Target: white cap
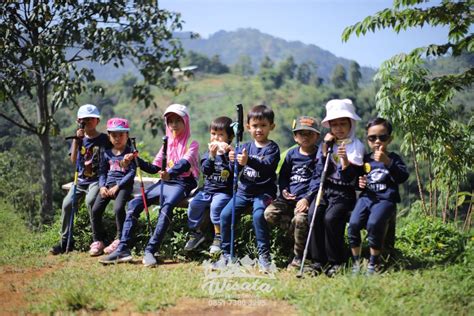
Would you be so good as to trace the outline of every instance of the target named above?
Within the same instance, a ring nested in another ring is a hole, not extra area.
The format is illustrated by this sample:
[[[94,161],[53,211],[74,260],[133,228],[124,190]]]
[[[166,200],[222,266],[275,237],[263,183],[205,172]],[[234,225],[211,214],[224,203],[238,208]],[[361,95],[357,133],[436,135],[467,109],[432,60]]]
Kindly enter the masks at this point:
[[[346,117],[356,121],[358,121],[361,119],[355,112],[355,107],[350,99],[334,99],[327,102],[326,107],[326,116],[321,123],[325,128],[330,128],[329,121],[332,120]]]
[[[77,116],[78,119],[87,118],[100,118],[100,114],[98,109],[95,105],[89,104],[85,104],[80,107],[78,111]]]
[[[185,105],[177,104],[170,104],[172,105],[168,106],[163,115],[164,118],[168,113],[173,113],[177,114],[182,117],[187,116],[189,117],[188,110],[186,106]]]

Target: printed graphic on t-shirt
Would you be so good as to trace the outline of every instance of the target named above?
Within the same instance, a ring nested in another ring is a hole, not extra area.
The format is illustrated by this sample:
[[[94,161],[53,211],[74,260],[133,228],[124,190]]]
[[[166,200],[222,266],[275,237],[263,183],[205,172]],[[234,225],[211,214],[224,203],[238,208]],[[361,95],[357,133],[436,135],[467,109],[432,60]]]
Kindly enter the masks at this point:
[[[260,172],[246,165],[243,170],[243,172],[242,176],[248,180],[252,182],[256,182],[254,181],[260,176]],[[249,159],[252,158],[257,159],[260,161],[262,161],[264,157],[265,156],[253,155],[249,155]]]
[[[304,166],[298,165],[300,166],[293,166],[292,168],[290,180],[291,183],[302,183],[309,182],[311,179],[313,171],[312,169],[305,165]]]
[[[84,169],[83,176],[91,178],[96,176],[99,168],[100,159],[99,158],[100,147],[98,146],[93,146],[88,148],[82,147],[81,149],[81,153],[84,152]]]
[[[120,164],[121,160],[117,159],[111,159],[107,162],[109,162],[109,170],[111,171],[115,171],[126,172],[126,169],[120,166]]]
[[[373,169],[367,176],[367,185],[368,189],[374,192],[378,192],[383,191],[387,189],[387,184],[389,175],[389,171],[386,169]]]
[[[214,173],[210,175],[206,176],[206,179],[215,183],[226,183],[229,177],[230,173],[226,168],[225,170],[225,166],[222,161],[216,161],[214,167]]]

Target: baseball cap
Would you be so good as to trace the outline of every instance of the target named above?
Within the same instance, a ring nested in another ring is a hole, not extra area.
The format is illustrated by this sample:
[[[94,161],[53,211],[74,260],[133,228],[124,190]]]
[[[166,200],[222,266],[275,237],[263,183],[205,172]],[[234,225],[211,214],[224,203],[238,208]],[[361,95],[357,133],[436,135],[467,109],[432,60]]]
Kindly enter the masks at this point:
[[[293,123],[293,127],[292,131],[294,132],[302,130],[307,130],[315,132],[319,134],[320,134],[319,127],[319,121],[315,118],[308,116],[301,116],[294,120]]]
[[[177,104],[170,104],[172,105],[168,106],[163,115],[164,118],[168,113],[173,113],[177,114],[182,117],[187,116],[189,117],[189,115],[187,107],[185,105]]]
[[[80,107],[78,111],[77,116],[78,119],[87,118],[100,118],[100,114],[98,109],[95,105],[89,104],[85,104]]]
[[[120,131],[127,132],[130,130],[128,120],[121,118],[112,118],[107,121],[107,131],[111,132],[114,131]]]

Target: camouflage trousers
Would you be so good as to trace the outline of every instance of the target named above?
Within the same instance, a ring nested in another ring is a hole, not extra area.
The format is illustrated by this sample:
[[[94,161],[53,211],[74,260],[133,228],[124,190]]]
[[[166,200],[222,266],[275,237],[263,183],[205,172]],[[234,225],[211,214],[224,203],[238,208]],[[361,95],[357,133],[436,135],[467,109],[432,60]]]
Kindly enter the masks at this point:
[[[290,235],[293,235],[294,241],[294,255],[302,258],[309,228],[308,225],[308,217],[307,213],[295,213],[294,210],[297,202],[288,201],[278,198],[269,205],[264,212],[264,216],[267,222],[272,225],[279,225],[284,230],[288,231]]]

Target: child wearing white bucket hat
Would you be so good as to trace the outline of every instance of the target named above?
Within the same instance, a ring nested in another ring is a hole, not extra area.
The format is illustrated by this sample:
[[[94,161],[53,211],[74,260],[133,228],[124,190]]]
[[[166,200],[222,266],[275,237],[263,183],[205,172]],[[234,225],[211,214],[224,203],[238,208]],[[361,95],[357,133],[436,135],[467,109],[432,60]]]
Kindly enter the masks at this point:
[[[312,216],[316,216],[314,227],[309,246],[311,257],[314,263],[313,267],[316,273],[326,272],[327,276],[332,276],[338,272],[346,260],[346,252],[344,239],[345,227],[350,212],[353,208],[356,200],[355,188],[357,175],[362,167],[365,148],[362,142],[355,137],[356,122],[361,118],[356,114],[351,99],[332,99],[326,105],[326,115],[321,124],[331,130],[326,135],[318,153],[317,166],[310,189],[311,192],[316,192],[319,188],[321,175],[326,159],[330,159],[326,179],[323,196],[319,208],[315,210],[315,200],[310,207],[308,220],[311,221]],[[327,158],[328,146],[332,146],[333,154]]]

